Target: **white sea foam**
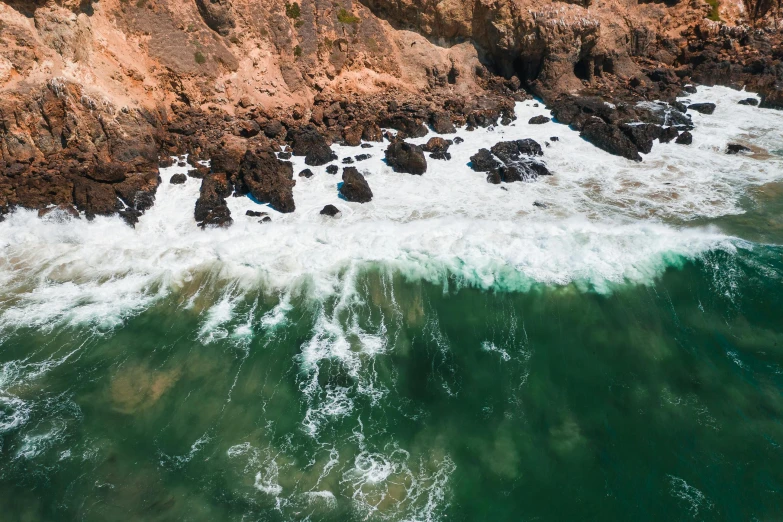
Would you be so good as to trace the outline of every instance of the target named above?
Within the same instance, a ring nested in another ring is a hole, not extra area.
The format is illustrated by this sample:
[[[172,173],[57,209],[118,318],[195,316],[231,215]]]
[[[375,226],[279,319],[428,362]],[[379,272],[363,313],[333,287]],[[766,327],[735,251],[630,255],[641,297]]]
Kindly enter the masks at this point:
[[[657,144],[641,164],[603,153],[560,124],[527,125],[529,117],[548,112],[531,101],[517,105],[518,120],[512,126],[459,132],[466,142],[452,147],[452,161],[430,160],[425,176],[396,174],[382,162],[384,144],[368,149],[334,147],[341,157],[367,152],[374,157],[355,165],[365,173],[376,198],[365,206],[337,199],[338,178],[319,167],[312,179],[296,178],[296,213],[284,215],[270,210],[274,222],[261,225],[244,211],[260,207],[247,198],[229,198],[235,224],[229,229],[200,230],[192,220],[200,180],[190,179],[182,186],[167,183],[172,174],[186,171],[178,166],[163,170],[155,205],[132,230],[115,217],[100,217],[92,221],[40,220],[34,212],[19,210],[0,224],[0,333],[22,326],[48,328],[58,325],[89,325],[99,332],[120,325],[126,319],[208,274],[197,295],[208,286],[221,289],[203,319],[201,337],[204,342],[229,335],[226,325],[234,313],[233,304],[253,289],[286,292],[305,284],[316,301],[340,293],[365,266],[374,265],[398,270],[408,277],[440,282],[449,278],[483,288],[523,290],[536,283],[563,284],[575,282],[587,290],[610,291],[615,284],[650,282],[666,268],[718,248],[734,251],[736,241],[713,229],[682,228],[683,221],[740,212],[739,201],[747,187],[783,178],[780,156],[724,155],[725,144],[735,140],[767,150],[783,149],[783,138],[769,130],[783,127],[781,113],[735,104],[748,93],[719,88],[703,88],[693,101],[714,100],[719,106],[712,116],[695,113],[694,145]],[[544,157],[555,176],[497,187],[467,167],[470,155],[501,140],[525,137],[549,143]],[[286,302],[265,317],[263,327],[271,328],[285,320]],[[326,203],[335,203],[343,212],[338,220],[318,215]],[[327,316],[323,334],[340,342],[328,349],[348,349],[329,328]],[[367,351],[384,349],[377,341],[366,337],[361,342]],[[303,166],[301,158],[294,158],[296,172]]]

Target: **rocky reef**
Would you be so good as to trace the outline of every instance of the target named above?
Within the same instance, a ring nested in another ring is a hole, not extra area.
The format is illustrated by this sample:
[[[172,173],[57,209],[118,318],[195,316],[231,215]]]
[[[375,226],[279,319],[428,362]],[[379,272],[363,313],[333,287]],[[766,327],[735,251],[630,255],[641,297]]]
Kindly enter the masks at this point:
[[[551,109],[554,120],[578,130],[584,138],[607,152],[640,162],[656,140],[690,144],[691,113],[709,111],[709,106],[685,106],[675,100],[698,84],[719,84],[759,92],[762,108],[783,108],[783,39],[771,17],[748,23],[737,4],[725,1],[717,13],[703,0],[662,2],[517,0],[305,0],[289,3],[261,0],[252,5],[235,1],[123,0],[1,0],[0,15],[0,218],[17,207],[69,209],[88,217],[119,214],[131,225],[154,204],[159,166],[168,164],[170,155],[188,154],[193,176],[204,178],[194,217],[204,226],[231,224],[225,197],[247,194],[281,212],[295,211],[293,167],[277,153],[284,149],[314,167],[334,162],[333,144],[358,147],[363,143],[390,140],[385,159],[397,172],[425,173],[428,159],[449,161],[448,142],[440,137],[421,148],[404,140],[474,128],[512,124],[515,102],[537,95]],[[484,171],[491,182],[530,180],[546,172],[537,154],[521,153],[518,144],[498,144],[475,160],[499,163]],[[350,172],[349,186],[359,179]]]

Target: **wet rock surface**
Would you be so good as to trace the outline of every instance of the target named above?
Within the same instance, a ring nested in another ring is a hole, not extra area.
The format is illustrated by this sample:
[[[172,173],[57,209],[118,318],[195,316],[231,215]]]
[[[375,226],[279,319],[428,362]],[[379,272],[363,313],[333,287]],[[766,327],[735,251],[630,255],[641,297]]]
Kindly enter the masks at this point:
[[[373,194],[367,182],[362,174],[354,167],[347,167],[343,169],[342,183],[339,189],[340,193],[347,201],[361,203],[366,203],[372,201]]]
[[[386,163],[396,172],[420,175],[425,173],[427,169],[427,162],[422,147],[401,141],[396,141],[388,146],[385,152]]]
[[[294,212],[296,207],[293,196],[293,188],[296,182],[293,178],[293,167],[290,162],[282,161],[269,150],[260,149],[253,151],[248,150],[243,157],[239,170],[239,180],[243,189],[251,194],[255,200],[261,203],[266,203],[279,212],[284,213]]]
[[[326,204],[320,212],[321,215],[324,215],[330,217],[335,217],[342,213],[341,212],[337,207],[331,204]]]
[[[544,154],[540,144],[531,139],[521,139],[521,140],[501,142],[494,145],[490,150],[480,149],[471,159],[470,167],[475,171],[486,173],[488,182],[494,184],[522,181],[531,181],[536,179],[540,176],[551,174],[545,163],[538,158]]]
[[[230,210],[227,205],[225,198],[229,196],[232,192],[232,188],[225,173],[210,174],[203,179],[200,190],[200,194],[195,206],[194,216],[197,223],[201,228],[212,227],[229,227],[233,222]]]

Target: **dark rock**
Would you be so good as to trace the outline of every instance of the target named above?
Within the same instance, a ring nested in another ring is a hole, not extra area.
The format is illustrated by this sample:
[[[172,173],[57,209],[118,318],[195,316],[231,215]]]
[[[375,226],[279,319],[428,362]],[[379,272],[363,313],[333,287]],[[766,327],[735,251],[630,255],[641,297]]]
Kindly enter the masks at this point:
[[[326,172],[333,175],[338,173],[337,172],[339,171],[339,167],[336,165],[330,165],[326,167]]]
[[[682,89],[685,93],[692,94],[696,94],[697,90],[695,86],[691,85],[686,85],[682,87]]]
[[[179,173],[181,174],[176,174],[171,177],[170,179],[170,183],[173,184],[183,184],[187,181],[187,176],[184,174]]]
[[[687,111],[687,106],[683,103],[679,101],[673,101],[671,105],[673,108],[682,113],[688,112]]]
[[[741,100],[738,103],[741,105],[754,106],[758,106],[759,102],[756,98],[749,98]]]
[[[354,157],[354,158],[357,162],[364,161],[371,158],[372,156],[369,154],[361,154]]]
[[[177,164],[178,167],[187,167],[188,163],[185,161],[180,160]]]
[[[314,176],[314,173],[309,169],[304,169],[297,175],[300,177],[310,178]]]
[[[460,144],[464,142],[464,139],[458,136],[456,137],[455,137],[453,141],[455,145],[456,144]]]
[[[439,134],[451,134],[456,133],[456,129],[452,121],[451,113],[446,112],[436,112],[431,115],[430,123],[434,131]]]
[[[255,211],[251,210],[247,210],[245,215],[251,217],[261,217],[266,216],[269,214],[267,212]]]
[[[692,144],[693,139],[692,135],[689,131],[685,131],[678,136],[675,142],[675,143],[683,145],[688,145]]]
[[[470,157],[470,165],[471,169],[477,172],[489,172],[501,166],[500,162],[495,159],[490,151],[487,149],[482,148],[474,155]]]
[[[329,204],[328,204],[323,207],[323,208],[320,212],[321,215],[325,215],[331,217],[335,217],[342,212],[338,208],[333,205]]]
[[[199,167],[191,169],[187,171],[187,176],[192,178],[201,179],[207,176],[210,172],[210,168],[205,166],[199,165]]]
[[[550,141],[554,142],[558,142],[559,141],[559,137],[555,136],[551,137],[550,136]]]
[[[364,141],[375,142],[383,142],[383,134],[381,129],[378,125],[374,124],[369,124],[364,127],[362,134],[362,138]],[[361,146],[365,147],[365,143]]]
[[[487,173],[487,182],[494,184],[505,182],[527,181],[536,179],[538,176],[551,174],[544,163],[536,158],[544,153],[540,145],[532,139],[524,139],[515,141],[499,142],[492,147],[491,152],[486,149],[480,149],[478,153],[471,157],[471,168],[475,171]]]
[[[261,130],[259,125],[254,121],[250,120],[246,120],[239,123],[240,136],[247,138],[253,137],[259,134]]]
[[[260,203],[268,203],[277,211],[285,213],[293,212],[295,208],[292,190],[296,183],[293,179],[293,167],[291,163],[280,161],[270,149],[260,149],[254,152],[249,150],[245,153],[240,166],[239,177],[244,188]]]
[[[282,160],[288,160],[292,157],[292,153],[290,152],[281,152],[277,154],[277,157]]]
[[[354,162],[354,161],[351,157],[347,157],[342,159],[342,164],[353,164]]]
[[[728,144],[726,154],[736,154],[741,153],[752,152],[751,148],[738,144]]]
[[[635,144],[625,134],[617,125],[607,123],[599,117],[591,117],[584,125],[580,135],[589,142],[607,152],[636,161],[641,161],[642,159]]]
[[[395,172],[406,173],[417,175],[422,175],[427,169],[427,164],[423,149],[419,146],[400,141],[389,144],[385,152],[385,156],[387,163]]]
[[[381,127],[389,128],[404,132],[407,137],[417,138],[425,136],[428,132],[428,131],[421,121],[411,117],[404,113],[399,112],[383,117],[379,122]]]
[[[452,156],[449,152],[442,152],[438,151],[440,152],[435,152],[430,154],[430,158],[432,159],[439,160],[451,160]]]
[[[372,148],[372,145],[368,143],[363,143],[359,146],[364,149],[371,148]]]
[[[648,154],[651,150],[653,145],[653,141],[661,136],[663,130],[659,125],[640,123],[626,123],[620,125],[620,129],[631,139],[641,153]]]
[[[259,224],[263,224],[268,223],[272,221],[271,217],[267,216],[264,216],[260,221],[259,219]]]
[[[322,135],[317,130],[312,124],[288,133],[292,142],[293,156],[305,156],[305,164],[309,166],[318,166],[326,164],[338,158],[333,152]]]
[[[532,204],[536,207],[544,209],[548,208],[548,205],[544,203],[539,201],[536,201]]]
[[[170,156],[164,155],[159,158],[158,163],[158,167],[161,168],[165,168],[173,166],[175,162],[173,158]]]
[[[454,143],[450,140],[446,140],[442,138],[438,137],[433,137],[421,148],[426,152],[434,153],[439,152],[447,152],[448,148]]]
[[[694,104],[688,105],[688,109],[693,110],[702,114],[710,115],[714,113],[716,106],[714,103],[698,103]]]
[[[275,120],[271,121],[265,126],[263,131],[266,137],[271,138],[281,137],[280,136],[285,133],[285,128],[280,121]]]
[[[339,189],[340,194],[347,200],[352,202],[365,203],[372,200],[373,195],[371,190],[363,175],[354,167],[344,167],[342,178],[343,182]]]
[[[219,174],[209,174],[203,179],[200,191],[200,196],[196,202],[194,216],[196,221],[202,228],[209,227],[229,227],[233,222],[230,211],[226,203],[225,198],[229,196],[231,192],[231,187],[225,174],[220,172]]]
[[[533,117],[528,121],[529,124],[538,125],[547,123],[551,121],[552,120],[548,117],[542,115],[538,115]]]
[[[679,137],[679,132],[676,127],[669,127],[663,128],[658,140],[662,143],[668,143],[675,139]]]

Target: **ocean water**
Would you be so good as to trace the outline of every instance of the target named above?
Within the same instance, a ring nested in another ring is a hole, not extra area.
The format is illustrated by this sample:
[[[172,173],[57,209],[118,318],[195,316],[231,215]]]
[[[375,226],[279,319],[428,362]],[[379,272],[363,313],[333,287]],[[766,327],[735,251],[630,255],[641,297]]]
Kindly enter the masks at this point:
[[[295,214],[281,215],[246,198],[230,198],[235,224],[229,229],[198,230],[192,216],[200,180],[170,186],[168,177],[185,169],[165,168],[156,204],[132,230],[116,218],[74,219],[19,210],[0,225],[0,520],[257,520],[270,521],[779,520],[783,512],[783,113],[736,104],[750,93],[703,87],[691,101],[713,101],[719,106],[713,115],[694,114],[694,145],[657,144],[641,164],[608,155],[560,124],[527,125],[529,117],[549,112],[532,101],[518,104],[513,126],[457,133],[465,142],[451,147],[452,161],[431,161],[424,177],[393,173],[382,161],[383,145],[366,149],[335,147],[341,158],[368,152],[373,158],[357,163],[376,196],[363,206],[338,199],[339,178],[315,167],[312,179],[297,178]],[[470,155],[503,139],[533,138],[545,146],[544,159],[554,176],[496,187],[468,168]],[[748,144],[753,154],[726,156],[726,143]],[[337,220],[318,215],[327,202],[343,211]],[[269,211],[271,224],[244,215],[247,209]]]

